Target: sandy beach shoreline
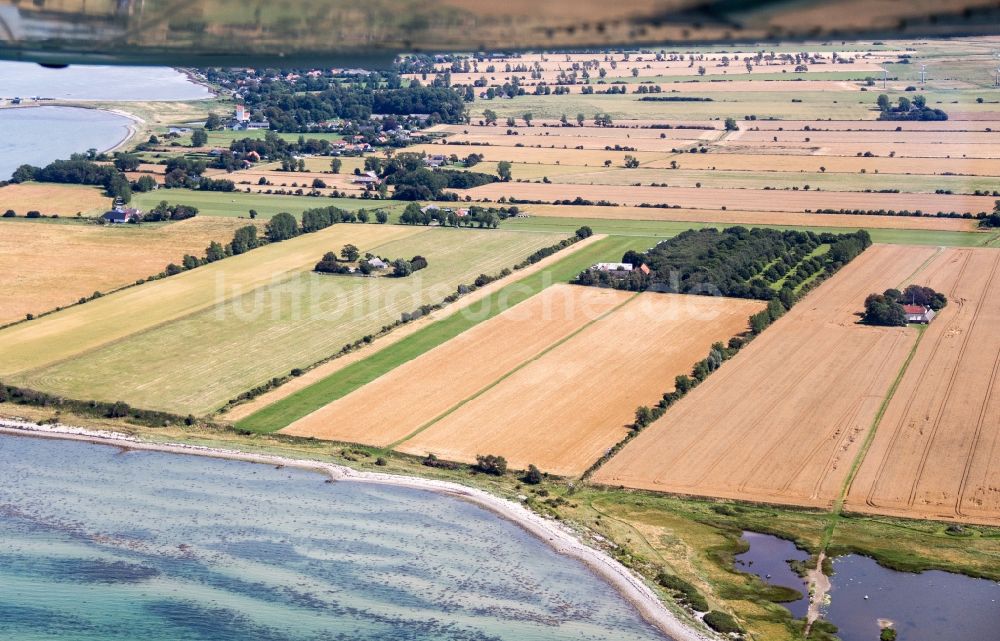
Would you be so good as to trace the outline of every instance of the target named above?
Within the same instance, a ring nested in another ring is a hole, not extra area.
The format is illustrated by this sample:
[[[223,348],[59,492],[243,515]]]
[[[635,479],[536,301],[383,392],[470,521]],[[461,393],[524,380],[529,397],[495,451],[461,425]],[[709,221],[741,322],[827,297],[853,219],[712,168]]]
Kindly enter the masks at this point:
[[[64,425],[46,425],[0,418],[0,434],[72,440],[130,449],[207,457],[261,464],[280,465],[316,472],[327,476],[334,481],[352,481],[396,486],[429,491],[468,501],[516,524],[551,547],[558,553],[577,559],[606,581],[639,611],[645,620],[674,641],[710,641],[714,637],[690,627],[667,608],[641,578],[603,552],[582,542],[572,530],[557,522],[543,517],[516,503],[477,489],[446,481],[354,470],[337,464],[178,443],[151,443],[123,433],[83,429]]]

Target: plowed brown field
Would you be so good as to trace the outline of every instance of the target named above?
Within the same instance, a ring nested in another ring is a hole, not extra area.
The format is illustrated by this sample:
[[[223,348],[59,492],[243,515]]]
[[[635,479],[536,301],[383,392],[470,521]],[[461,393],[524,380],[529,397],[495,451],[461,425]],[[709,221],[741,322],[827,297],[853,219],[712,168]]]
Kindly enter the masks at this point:
[[[1000,250],[949,249],[939,257],[918,280],[948,294],[950,303],[929,326],[883,417],[874,441],[848,496],[847,508],[859,511],[1000,524],[1000,337]]]
[[[702,188],[678,187],[618,186],[613,189],[600,185],[526,183],[492,183],[483,186],[465,190],[455,190],[463,199],[466,194],[474,199],[512,197],[550,202],[578,197],[595,202],[604,199],[622,205],[638,205],[644,203],[677,205],[687,208],[720,210],[724,207],[728,209],[746,210],[803,212],[808,209],[909,210],[920,210],[931,213],[943,212],[975,213],[992,211],[996,197],[911,193],[883,193]]]
[[[397,448],[416,455],[432,453],[447,459],[472,462],[477,454],[496,454],[504,456],[514,468],[523,469],[533,463],[544,471],[562,475],[578,475],[625,435],[638,405],[653,405],[678,374],[687,373],[695,362],[705,357],[714,341],[724,341],[747,328],[747,318],[762,307],[758,301],[649,293],[641,294],[501,380]]]
[[[287,434],[384,446],[403,438],[489,385],[534,356],[630,298],[631,294],[614,290],[555,285],[524,302],[412,360],[350,394],[308,415],[282,431]]]
[[[851,465],[883,399],[918,335],[912,328],[876,328],[857,325],[854,313],[862,309],[866,294],[899,285],[926,264],[937,250],[931,248],[875,245],[816,290],[649,427],[595,474],[595,482],[667,492],[809,506],[827,506],[837,497]]]

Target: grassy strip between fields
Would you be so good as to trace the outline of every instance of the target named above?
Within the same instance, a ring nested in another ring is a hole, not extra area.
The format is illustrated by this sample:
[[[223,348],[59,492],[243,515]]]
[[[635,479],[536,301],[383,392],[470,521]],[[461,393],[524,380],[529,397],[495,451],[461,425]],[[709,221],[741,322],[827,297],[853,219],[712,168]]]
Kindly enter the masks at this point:
[[[493,317],[505,309],[527,299],[553,284],[572,280],[578,273],[595,262],[620,259],[623,253],[629,249],[646,249],[659,239],[653,238],[617,237],[611,236],[566,257],[547,268],[512,283],[470,307],[470,313],[452,314],[314,384],[268,406],[236,423],[238,429],[263,433],[276,431],[372,381],[398,366],[451,339],[481,322]]]
[[[882,419],[909,366],[915,355],[925,333],[926,325],[917,326],[918,335],[908,355],[879,407],[877,412],[843,483],[839,495],[834,501],[827,526],[825,527],[821,544],[821,549],[824,553],[828,548],[839,520],[843,512],[843,508],[847,495],[872,444]]]

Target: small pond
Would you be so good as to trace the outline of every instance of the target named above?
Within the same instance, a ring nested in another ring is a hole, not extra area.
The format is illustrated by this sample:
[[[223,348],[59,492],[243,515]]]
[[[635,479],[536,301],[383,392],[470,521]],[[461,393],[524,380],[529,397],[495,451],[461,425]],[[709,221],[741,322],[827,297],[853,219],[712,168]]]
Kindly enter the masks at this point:
[[[894,571],[880,566],[872,559],[858,555],[846,555],[833,560],[834,574],[831,578],[830,602],[823,610],[823,617],[839,628],[837,635],[842,641],[877,641],[881,622],[891,622],[902,641],[1000,641],[1000,583],[941,571],[929,571],[918,574]],[[788,560],[803,560],[809,556],[784,539],[746,531],[742,537],[750,544],[750,551],[736,556],[736,570],[758,575],[770,584],[791,587],[807,594],[805,582],[790,567]],[[797,619],[806,615],[808,601],[804,599],[785,605]]]
[[[806,580],[794,572],[789,564],[791,560],[802,561],[808,559],[809,554],[799,549],[791,542],[769,535],[752,532],[744,532],[742,538],[750,546],[749,550],[735,557],[736,568],[740,571],[758,576],[768,584],[791,588],[801,593],[804,597],[798,601],[781,604],[791,611],[795,618],[805,618],[808,608],[808,590]]]

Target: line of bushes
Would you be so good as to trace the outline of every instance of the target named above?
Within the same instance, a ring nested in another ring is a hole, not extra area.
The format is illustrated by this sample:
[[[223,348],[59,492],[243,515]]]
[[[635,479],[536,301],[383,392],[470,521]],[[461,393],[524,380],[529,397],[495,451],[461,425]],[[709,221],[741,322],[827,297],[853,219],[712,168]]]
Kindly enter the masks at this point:
[[[921,217],[980,219],[987,217],[987,212],[980,212],[973,214],[968,212],[962,213],[951,211],[952,212],[939,211],[935,213],[925,212],[921,210],[902,210],[870,209],[866,210],[862,209],[842,209],[824,208],[815,210],[805,210],[806,213],[827,214],[861,215],[884,216]]]
[[[183,417],[171,413],[134,408],[121,401],[109,402],[92,400],[88,401],[69,399],[30,389],[7,385],[0,383],[0,402],[7,402],[19,405],[50,408],[60,411],[68,411],[77,415],[98,418],[121,418],[137,424],[155,427],[184,424],[191,425],[196,421],[193,416]]]

